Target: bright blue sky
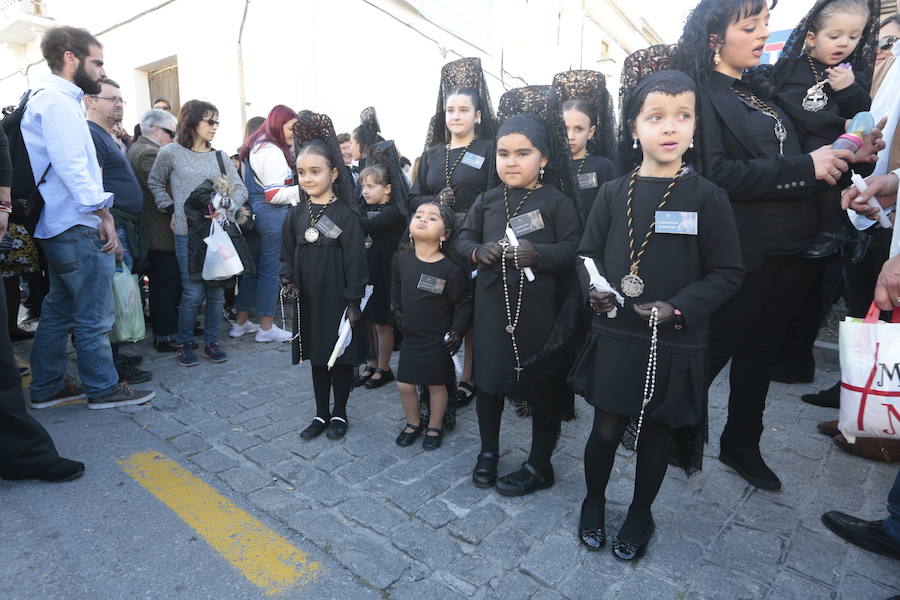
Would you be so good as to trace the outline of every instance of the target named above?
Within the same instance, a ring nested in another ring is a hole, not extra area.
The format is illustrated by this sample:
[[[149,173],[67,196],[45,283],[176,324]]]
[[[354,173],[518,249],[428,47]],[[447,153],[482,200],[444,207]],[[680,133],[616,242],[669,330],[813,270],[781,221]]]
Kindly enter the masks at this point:
[[[680,35],[684,20],[688,12],[697,4],[697,0],[638,0],[638,13],[646,18],[667,42],[675,42]],[[770,22],[771,30],[792,29],[813,5],[814,0],[781,0],[772,13]]]

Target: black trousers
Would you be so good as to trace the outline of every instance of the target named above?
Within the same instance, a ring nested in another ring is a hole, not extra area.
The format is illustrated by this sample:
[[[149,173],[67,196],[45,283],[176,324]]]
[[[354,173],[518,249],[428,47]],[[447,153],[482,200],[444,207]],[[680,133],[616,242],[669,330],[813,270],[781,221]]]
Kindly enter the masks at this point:
[[[773,363],[777,358],[789,324],[803,307],[815,282],[815,267],[798,256],[770,256],[765,257],[762,269],[747,274],[737,293],[720,309],[713,314],[707,356],[707,387],[731,358],[728,419],[720,441],[723,448],[758,448],[763,428],[763,415]]]
[[[175,252],[156,250],[150,250],[148,254],[148,261],[147,274],[150,280],[149,289],[149,304],[151,325],[156,338],[173,340],[178,331],[178,306],[180,302],[182,290],[179,267],[177,261]]]
[[[861,318],[865,316],[873,300],[875,286],[882,267],[889,257],[890,244],[893,230],[872,230],[870,247],[862,260],[855,264],[846,264],[843,271],[845,284],[845,296],[850,316]]]
[[[6,301],[4,287],[0,286],[0,325],[0,478],[11,478],[28,476],[56,459],[59,455],[48,432],[26,412],[25,399],[7,328]]]

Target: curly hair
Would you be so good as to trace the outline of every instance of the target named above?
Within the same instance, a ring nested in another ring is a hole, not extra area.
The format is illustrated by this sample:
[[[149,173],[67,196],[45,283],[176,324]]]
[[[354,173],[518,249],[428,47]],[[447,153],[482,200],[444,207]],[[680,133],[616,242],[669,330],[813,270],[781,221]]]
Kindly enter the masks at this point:
[[[49,30],[44,36],[40,45],[43,56],[52,72],[57,73],[62,72],[64,65],[64,56],[66,51],[71,51],[79,60],[84,60],[90,53],[91,45],[102,49],[103,45],[89,32],[85,29],[68,26],[61,26]]]
[[[192,149],[195,141],[197,126],[206,118],[205,115],[210,114],[210,119],[215,119],[219,113],[217,107],[208,102],[194,99],[187,102],[182,106],[178,121],[176,133],[177,141],[184,147],[188,149]],[[208,141],[205,146],[211,147]]]

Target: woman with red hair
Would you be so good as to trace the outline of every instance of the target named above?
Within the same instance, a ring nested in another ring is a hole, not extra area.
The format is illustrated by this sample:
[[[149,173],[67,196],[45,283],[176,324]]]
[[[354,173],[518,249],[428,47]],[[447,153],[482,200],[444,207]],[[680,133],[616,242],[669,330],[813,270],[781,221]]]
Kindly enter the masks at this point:
[[[290,340],[291,334],[275,325],[273,319],[280,282],[280,255],[282,227],[290,206],[299,203],[299,191],[292,166],[291,147],[293,143],[293,126],[297,120],[297,114],[287,106],[277,105],[272,109],[263,123],[245,142],[239,151],[240,160],[244,166],[243,175],[249,194],[249,203],[253,212],[254,225],[247,238],[256,262],[256,275],[246,275],[241,279],[236,304],[238,313],[229,335],[233,337],[240,337],[246,333],[255,333],[256,342],[285,342]],[[255,312],[260,324],[255,324],[249,319],[251,310]]]

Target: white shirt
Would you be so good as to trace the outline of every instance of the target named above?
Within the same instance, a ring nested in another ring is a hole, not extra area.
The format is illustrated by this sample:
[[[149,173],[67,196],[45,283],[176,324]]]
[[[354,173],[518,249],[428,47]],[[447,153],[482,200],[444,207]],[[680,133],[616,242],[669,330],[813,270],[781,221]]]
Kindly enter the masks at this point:
[[[297,205],[300,199],[299,188],[295,182],[292,171],[281,149],[274,144],[267,141],[263,141],[252,148],[249,157],[250,166],[257,179],[257,183],[263,187],[265,194],[265,201],[272,204],[286,204]]]
[[[53,237],[77,225],[99,228],[100,218],[91,213],[113,204],[113,194],[103,191],[102,176],[96,156],[96,151],[85,117],[81,101],[84,94],[81,88],[57,75],[49,74],[42,77],[42,87],[28,102],[21,124],[22,133],[33,171],[35,182],[39,182],[48,165],[52,165],[40,190],[45,203],[34,237],[44,239]]]

